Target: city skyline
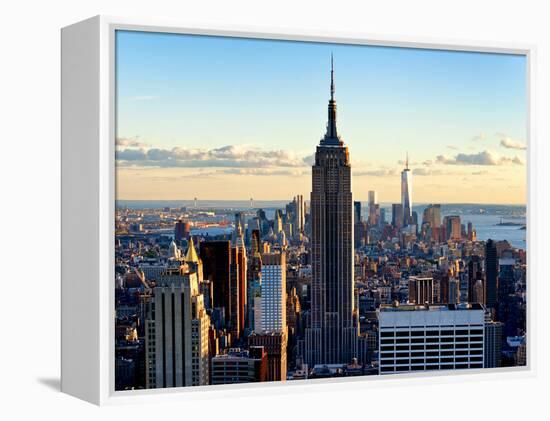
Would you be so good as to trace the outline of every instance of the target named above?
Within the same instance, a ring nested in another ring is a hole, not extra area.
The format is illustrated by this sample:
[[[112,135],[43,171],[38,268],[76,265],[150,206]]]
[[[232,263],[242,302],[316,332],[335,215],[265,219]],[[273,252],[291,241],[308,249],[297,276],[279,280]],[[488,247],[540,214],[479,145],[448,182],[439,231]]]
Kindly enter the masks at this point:
[[[362,178],[352,171],[355,154],[350,150],[338,106],[333,52],[330,55],[324,134],[304,158],[279,150],[240,149],[231,146],[214,149],[146,148],[136,140],[121,142],[119,171],[133,167],[196,171],[205,168],[228,172],[213,191],[199,190],[201,180],[213,181],[203,174],[186,175],[183,188],[195,197],[192,204],[158,203],[153,206],[117,207],[115,213],[115,390],[179,387],[377,375],[425,371],[455,370],[521,366],[527,365],[527,259],[526,242],[527,222],[525,213],[510,206],[455,206],[451,213],[443,212],[440,202],[416,209],[417,185],[408,151],[400,173],[400,196],[390,211],[380,205],[378,191],[369,185],[368,204],[363,211],[361,201],[354,200],[352,178]],[[272,196],[278,194],[269,183],[279,183],[297,194],[270,209],[254,206],[253,198],[245,208],[198,206],[198,195],[221,194],[217,189],[246,191],[241,171],[252,171],[256,179],[263,170],[268,170],[260,191]],[[283,174],[272,175],[273,166],[294,170],[311,165],[301,178],[308,181],[311,201],[306,205],[301,187],[292,180],[282,183]],[[464,161],[480,166],[479,155],[474,159],[459,154],[454,158],[438,157],[440,165],[464,166]],[[477,193],[476,187],[456,178],[445,186],[456,198],[460,186]],[[501,157],[494,165],[522,167],[517,157]],[[179,184],[163,176],[158,180],[167,190],[179,189]],[[147,193],[142,177],[133,182]],[[184,120],[192,122],[193,106]],[[479,190],[486,194],[490,184]]]
[[[331,51],[335,56],[337,96],[342,133],[350,150],[354,199],[366,201],[368,190],[377,190],[380,203],[398,202],[400,195],[399,176],[408,150],[415,189],[414,203],[457,203],[526,204],[526,155],[525,60],[522,56],[378,47],[143,33],[122,31],[117,33],[117,198],[121,200],[175,200],[190,199],[249,200],[283,199],[298,193],[309,196],[312,150],[325,130],[321,122],[326,112],[322,107],[327,91],[327,70]],[[154,64],[143,60],[153,48],[156,54]],[[213,63],[225,67],[221,73]],[[184,57],[194,57],[187,64]]]

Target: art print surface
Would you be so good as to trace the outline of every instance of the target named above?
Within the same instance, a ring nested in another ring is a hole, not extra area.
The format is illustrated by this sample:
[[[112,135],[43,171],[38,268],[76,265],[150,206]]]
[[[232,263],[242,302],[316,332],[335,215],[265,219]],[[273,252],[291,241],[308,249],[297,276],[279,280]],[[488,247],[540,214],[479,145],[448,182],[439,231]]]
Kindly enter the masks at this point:
[[[126,390],[360,376],[397,375],[411,372],[486,369],[527,365],[526,151],[527,129],[526,56],[520,55],[177,34],[117,30],[116,41],[115,389]]]

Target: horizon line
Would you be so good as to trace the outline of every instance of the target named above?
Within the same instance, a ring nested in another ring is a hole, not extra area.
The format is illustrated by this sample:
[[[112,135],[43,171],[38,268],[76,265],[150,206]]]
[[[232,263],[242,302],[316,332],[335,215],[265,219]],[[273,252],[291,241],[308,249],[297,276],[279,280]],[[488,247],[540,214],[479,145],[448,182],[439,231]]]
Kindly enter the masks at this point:
[[[492,203],[474,202],[441,202],[433,201],[431,202],[421,202],[413,203],[413,206],[436,204],[447,205],[493,205],[516,206],[527,206],[527,203],[512,203],[496,202]],[[161,202],[194,202],[194,199],[120,199],[116,198],[114,202],[121,201],[131,201],[154,202],[152,201]],[[246,199],[201,199],[197,198],[197,202],[206,201],[231,202],[250,202],[250,198]],[[274,199],[253,199],[253,202],[279,202],[292,201],[295,196],[290,197],[292,198]],[[401,203],[400,201],[394,202],[385,202],[379,202],[376,204],[388,204],[388,205]],[[368,202],[366,198],[365,200],[355,200],[353,201]],[[304,201],[310,201],[309,198],[306,200],[304,196]]]

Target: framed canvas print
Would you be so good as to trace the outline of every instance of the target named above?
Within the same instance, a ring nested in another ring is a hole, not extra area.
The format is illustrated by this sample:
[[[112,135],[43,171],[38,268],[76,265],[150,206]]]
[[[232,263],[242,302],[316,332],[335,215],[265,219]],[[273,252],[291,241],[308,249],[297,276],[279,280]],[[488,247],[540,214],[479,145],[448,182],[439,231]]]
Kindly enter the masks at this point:
[[[97,17],[62,29],[62,391],[96,403],[192,396],[188,393],[265,393],[270,390],[350,382],[399,381],[468,374],[473,376],[504,375],[532,370],[530,316],[532,309],[528,246],[533,217],[530,194],[531,72],[533,47],[424,42],[337,34],[254,32],[236,28],[198,28]]]

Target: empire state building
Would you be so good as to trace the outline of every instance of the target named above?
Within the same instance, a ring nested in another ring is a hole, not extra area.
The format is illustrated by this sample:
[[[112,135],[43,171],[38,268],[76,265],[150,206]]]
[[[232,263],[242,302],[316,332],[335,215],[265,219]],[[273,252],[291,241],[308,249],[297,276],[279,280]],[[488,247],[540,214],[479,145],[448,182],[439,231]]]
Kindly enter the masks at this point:
[[[311,214],[312,234],[311,242],[312,260],[312,275],[311,320],[310,325],[306,330],[305,361],[311,368],[316,364],[328,364],[349,363],[357,354],[357,331],[354,320],[353,230],[351,180],[351,169],[348,149],[337,133],[333,62],[331,57],[331,89],[328,107],[328,120],[326,132],[316,149],[315,162],[312,168]]]

